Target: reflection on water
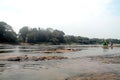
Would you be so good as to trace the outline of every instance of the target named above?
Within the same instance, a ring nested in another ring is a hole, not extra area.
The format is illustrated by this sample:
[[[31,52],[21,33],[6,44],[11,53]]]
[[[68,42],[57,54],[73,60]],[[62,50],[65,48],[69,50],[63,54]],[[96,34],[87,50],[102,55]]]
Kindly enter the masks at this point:
[[[0,48],[1,54],[0,52],[0,57],[11,55],[27,55],[25,54],[32,56],[59,56],[68,57],[68,59],[62,60],[58,60],[40,61],[32,61],[14,62],[4,61],[0,61],[0,80],[65,80],[66,77],[74,76],[81,73],[94,72],[113,72],[120,73],[120,65],[118,64],[107,64],[99,63],[95,61],[92,62],[87,59],[81,59],[81,57],[88,56],[108,55],[115,54],[119,54],[120,52],[120,51],[119,47],[114,47],[113,49],[109,48],[110,49],[104,49],[100,46],[96,47],[82,46],[54,46],[20,46],[11,45],[7,46],[0,46]],[[47,54],[39,51],[44,50],[48,50],[55,49],[57,48],[71,48],[80,49],[80,51],[65,53],[53,53]]]
[[[103,48],[103,52],[108,52],[109,50],[109,48]]]

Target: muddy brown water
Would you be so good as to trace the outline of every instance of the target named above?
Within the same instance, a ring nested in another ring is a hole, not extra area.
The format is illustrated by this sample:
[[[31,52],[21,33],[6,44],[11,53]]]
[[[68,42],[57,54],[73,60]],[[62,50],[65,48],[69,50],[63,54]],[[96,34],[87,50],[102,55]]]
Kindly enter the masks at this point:
[[[4,45],[0,45],[0,57],[2,57],[12,55],[21,55],[40,56],[59,56],[68,57],[68,59],[58,60],[54,60],[36,61],[24,61],[20,62],[4,61],[0,61],[0,80],[65,80],[65,79],[79,75],[91,73],[100,73],[98,74],[107,73],[112,73],[120,75],[120,64],[115,64],[111,63],[109,64],[100,62],[100,61],[95,60],[91,60],[88,58],[86,57],[90,56],[95,57],[95,56],[114,55],[120,55],[120,48],[118,47],[114,47],[113,49],[109,48],[110,49],[104,49],[100,46],[79,46],[81,45],[73,46],[67,46],[69,45],[63,46],[56,45],[50,46],[26,46]],[[38,51],[42,50],[55,49],[58,48],[75,48],[80,49],[80,51],[64,53],[54,53],[48,54],[40,52]]]

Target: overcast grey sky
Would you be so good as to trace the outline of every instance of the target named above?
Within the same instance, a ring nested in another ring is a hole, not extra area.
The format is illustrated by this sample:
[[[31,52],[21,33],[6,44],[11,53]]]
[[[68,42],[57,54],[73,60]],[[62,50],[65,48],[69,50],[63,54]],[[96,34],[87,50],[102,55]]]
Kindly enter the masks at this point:
[[[46,28],[50,27],[54,29],[58,29],[64,31],[66,35],[76,35],[83,36],[91,38],[115,38],[120,39],[120,8],[119,3],[120,5],[120,0],[0,0],[0,21],[4,21],[11,25],[16,32],[18,32],[19,29],[24,26],[37,27]]]

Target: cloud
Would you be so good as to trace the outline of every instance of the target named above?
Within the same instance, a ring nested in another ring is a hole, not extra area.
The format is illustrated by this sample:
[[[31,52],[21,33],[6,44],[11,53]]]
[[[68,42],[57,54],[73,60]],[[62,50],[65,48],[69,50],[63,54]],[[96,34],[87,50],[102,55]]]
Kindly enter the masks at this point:
[[[112,34],[116,35],[117,38],[118,36],[118,32],[117,32],[120,21],[120,17],[117,16],[112,14],[114,10],[112,10],[111,4],[112,4],[114,0],[3,0],[1,1],[0,2],[0,18],[5,21],[7,22],[14,27],[14,31],[15,29],[18,33],[18,29],[19,29],[24,26],[29,26],[47,27],[51,27],[62,30],[67,34],[81,35],[91,37],[107,37],[102,34],[108,35],[108,37],[116,37],[114,36],[110,36],[110,34]],[[115,31],[112,31],[113,30]]]
[[[7,8],[13,11],[9,11],[8,9],[8,12],[10,12],[15,15],[16,13],[16,17],[20,19],[23,18],[27,21],[29,22],[34,21],[38,22],[38,21],[44,24],[59,23],[57,24],[66,23],[74,23],[86,20],[86,19],[96,16],[94,17],[101,15],[106,9],[105,5],[110,3],[108,2],[111,0],[18,0],[20,1],[16,0],[6,0],[2,3],[3,5],[1,6],[9,7]],[[8,14],[7,12],[8,16],[11,16]]]

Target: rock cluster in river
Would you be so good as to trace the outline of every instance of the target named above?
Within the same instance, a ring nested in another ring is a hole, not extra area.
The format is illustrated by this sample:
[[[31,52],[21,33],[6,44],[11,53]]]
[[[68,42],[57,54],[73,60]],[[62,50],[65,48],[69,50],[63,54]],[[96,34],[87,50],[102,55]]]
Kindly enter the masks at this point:
[[[30,60],[37,61],[41,60],[39,61],[44,60],[56,60],[67,59],[67,57],[57,56],[42,56],[44,57],[38,56],[40,57],[36,56],[29,56],[25,55],[23,56],[13,56],[0,58],[0,60],[13,61],[29,61]]]
[[[80,51],[81,49],[68,48],[66,49],[54,49],[48,50],[38,51],[40,50],[36,51],[38,50],[34,51],[32,52],[36,52],[49,53],[66,53],[71,52]]]

